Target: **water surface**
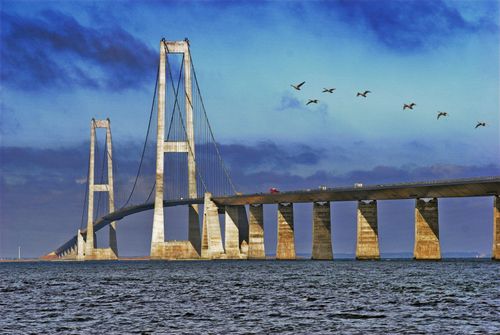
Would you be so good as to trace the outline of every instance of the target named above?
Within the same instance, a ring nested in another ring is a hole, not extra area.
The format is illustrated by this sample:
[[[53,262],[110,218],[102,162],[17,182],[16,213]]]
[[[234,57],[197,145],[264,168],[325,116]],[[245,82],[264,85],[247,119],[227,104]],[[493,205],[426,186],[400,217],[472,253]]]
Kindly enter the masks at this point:
[[[105,262],[0,263],[0,334],[25,334],[29,333],[114,334],[134,333],[155,334],[239,333],[246,334],[309,334],[313,333],[374,334],[400,333],[413,334],[445,333],[462,334],[500,334],[500,262],[464,260],[434,262],[394,261],[363,262],[349,261],[320,262],[316,261],[213,261],[167,262],[129,261]]]

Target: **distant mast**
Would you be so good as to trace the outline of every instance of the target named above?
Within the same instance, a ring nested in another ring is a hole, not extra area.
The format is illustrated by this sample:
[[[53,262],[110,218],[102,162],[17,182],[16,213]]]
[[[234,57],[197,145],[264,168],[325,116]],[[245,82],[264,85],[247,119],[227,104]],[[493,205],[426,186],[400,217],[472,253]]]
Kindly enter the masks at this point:
[[[18,246],[18,260],[22,259],[21,258],[21,248],[22,247]]]

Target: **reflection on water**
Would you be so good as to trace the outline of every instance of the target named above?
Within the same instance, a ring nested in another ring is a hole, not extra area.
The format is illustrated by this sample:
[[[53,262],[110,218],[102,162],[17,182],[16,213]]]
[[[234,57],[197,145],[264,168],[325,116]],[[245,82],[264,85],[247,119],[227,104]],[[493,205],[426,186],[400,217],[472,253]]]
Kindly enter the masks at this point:
[[[312,261],[226,261],[160,262],[135,261],[69,263],[0,263],[0,333],[69,333],[73,334],[174,333],[184,334],[203,333],[240,333],[251,334],[274,333],[354,333],[358,334],[417,333],[500,333],[500,262],[467,260],[432,262],[394,261],[365,262],[347,261],[324,262]]]

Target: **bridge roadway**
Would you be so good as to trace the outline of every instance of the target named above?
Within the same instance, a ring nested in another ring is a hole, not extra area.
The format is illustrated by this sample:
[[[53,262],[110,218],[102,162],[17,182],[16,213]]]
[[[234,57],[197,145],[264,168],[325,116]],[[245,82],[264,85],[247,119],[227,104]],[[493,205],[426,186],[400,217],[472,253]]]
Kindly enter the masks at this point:
[[[488,177],[421,182],[392,184],[364,185],[360,187],[342,187],[293,191],[274,193],[261,193],[216,197],[212,199],[218,206],[235,205],[262,204],[298,203],[340,201],[375,200],[390,200],[405,199],[471,197],[500,195],[500,176]],[[133,214],[153,209],[154,202],[125,207],[108,214],[98,219],[94,224],[94,231],[98,231],[112,222]],[[203,204],[203,198],[194,198],[196,199],[166,200],[162,203],[164,207],[169,207],[192,204]],[[59,254],[75,245],[77,237],[75,236],[57,249],[54,253]],[[86,235],[86,228],[81,233]]]

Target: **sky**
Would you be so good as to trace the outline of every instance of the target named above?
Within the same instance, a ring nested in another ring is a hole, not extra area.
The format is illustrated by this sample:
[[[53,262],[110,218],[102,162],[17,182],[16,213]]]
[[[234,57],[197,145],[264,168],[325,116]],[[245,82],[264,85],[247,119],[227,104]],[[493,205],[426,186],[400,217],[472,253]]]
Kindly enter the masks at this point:
[[[111,118],[116,163],[120,166],[116,198],[124,197],[136,173],[149,115],[161,38],[190,41],[192,56],[208,115],[225,162],[239,192],[266,192],[271,186],[284,190],[351,185],[356,182],[372,184],[500,175],[500,130],[499,5],[497,1],[268,1],[94,1],[0,1],[0,257],[15,257],[19,245],[26,257],[35,257],[50,251],[74,235],[80,224],[87,168],[90,118]],[[492,197],[440,200],[440,232],[443,252],[462,251],[490,255],[492,243]],[[413,248],[414,201],[404,200],[379,202],[380,252],[411,252]],[[152,212],[146,212],[121,220],[118,231],[120,252],[125,255],[143,255],[149,252]],[[331,206],[334,253],[354,253],[355,243],[356,203],[336,203]],[[297,252],[311,253],[311,205],[296,205]],[[166,211],[167,239],[186,239],[183,208]],[[276,246],[276,207],[265,206],[266,250],[271,254]],[[403,110],[403,103],[416,102],[414,110]],[[367,98],[356,97],[357,91],[371,90]],[[294,90],[290,85],[306,81],[301,91]],[[333,94],[322,93],[323,87],[336,87]],[[308,99],[319,99],[319,104],[305,106]],[[436,119],[438,111],[448,112],[448,117]],[[477,121],[487,122],[487,126],[475,130]],[[154,157],[144,164],[154,168]]]

